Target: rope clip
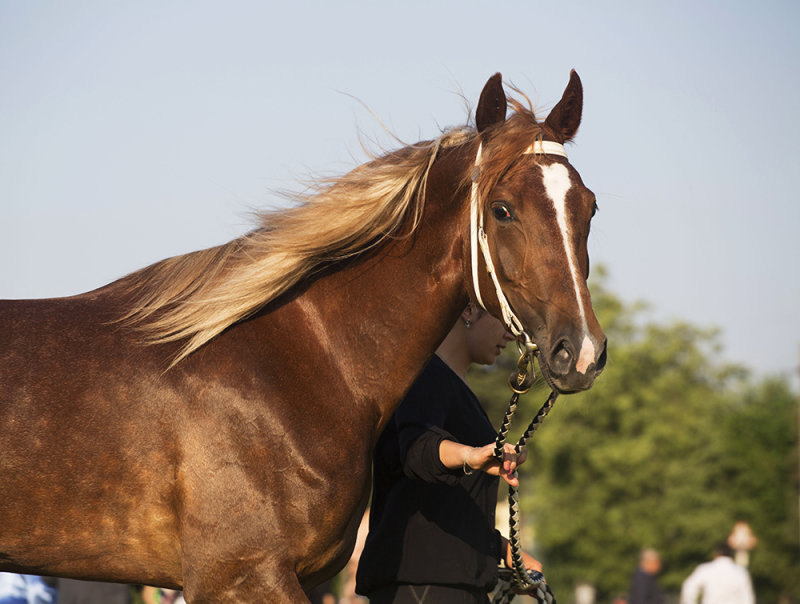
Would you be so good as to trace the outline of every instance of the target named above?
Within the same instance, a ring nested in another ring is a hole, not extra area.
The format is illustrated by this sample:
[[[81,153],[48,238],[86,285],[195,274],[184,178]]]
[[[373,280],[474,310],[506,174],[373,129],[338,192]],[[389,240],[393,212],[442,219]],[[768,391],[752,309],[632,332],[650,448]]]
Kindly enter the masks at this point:
[[[521,395],[527,393],[532,386],[536,378],[535,367],[533,361],[534,354],[526,351],[520,355],[516,370],[511,373],[508,380],[509,386],[514,393]]]

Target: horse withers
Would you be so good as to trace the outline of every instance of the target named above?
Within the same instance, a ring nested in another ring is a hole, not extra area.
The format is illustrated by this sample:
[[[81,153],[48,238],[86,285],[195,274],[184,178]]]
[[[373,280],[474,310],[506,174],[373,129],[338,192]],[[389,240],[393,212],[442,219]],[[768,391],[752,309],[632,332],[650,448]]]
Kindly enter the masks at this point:
[[[342,568],[353,549],[359,520],[368,498],[372,447],[395,407],[471,297],[538,345],[544,377],[556,391],[571,392],[588,388],[604,366],[606,340],[592,310],[586,282],[589,266],[586,243],[596,200],[567,159],[563,145],[576,135],[582,112],[582,85],[574,71],[562,98],[543,122],[524,103],[505,95],[499,73],[488,80],[478,103],[475,124],[375,158],[302,199],[293,207],[265,214],[256,229],[227,244],[159,262],[92,292],[61,299],[2,301],[0,314],[0,570],[182,588],[189,602],[302,602],[307,591]]]

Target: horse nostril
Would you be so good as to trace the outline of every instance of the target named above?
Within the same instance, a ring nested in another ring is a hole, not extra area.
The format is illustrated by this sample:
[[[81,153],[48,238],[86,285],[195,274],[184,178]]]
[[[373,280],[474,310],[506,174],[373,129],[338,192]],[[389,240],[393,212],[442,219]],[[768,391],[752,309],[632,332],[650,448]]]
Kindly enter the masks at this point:
[[[553,350],[551,356],[551,368],[553,372],[558,375],[565,375],[570,371],[572,364],[573,356],[565,342],[567,341],[561,340]]]
[[[606,364],[607,360],[607,338],[603,344],[603,350],[596,363],[595,370],[598,374],[603,370]]]

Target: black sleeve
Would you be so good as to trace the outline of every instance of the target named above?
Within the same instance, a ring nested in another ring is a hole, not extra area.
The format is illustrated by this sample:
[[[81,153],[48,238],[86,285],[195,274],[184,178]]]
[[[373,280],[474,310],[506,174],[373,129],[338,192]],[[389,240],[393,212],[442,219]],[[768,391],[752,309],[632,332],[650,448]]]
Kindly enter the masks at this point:
[[[439,446],[443,440],[455,441],[454,437],[442,429],[435,427],[431,427],[412,442],[405,456],[403,468],[405,475],[410,478],[432,483],[442,483],[450,485],[456,485],[462,473],[460,469],[452,470],[446,467],[441,461],[439,453]]]
[[[442,440],[459,441],[445,429],[447,418],[453,404],[453,392],[448,375],[431,369],[423,372],[411,388],[406,397],[396,411],[394,420],[396,424],[404,473],[410,478],[431,482],[441,482],[447,484],[456,484],[462,470],[450,470],[442,464],[439,454],[439,446]]]

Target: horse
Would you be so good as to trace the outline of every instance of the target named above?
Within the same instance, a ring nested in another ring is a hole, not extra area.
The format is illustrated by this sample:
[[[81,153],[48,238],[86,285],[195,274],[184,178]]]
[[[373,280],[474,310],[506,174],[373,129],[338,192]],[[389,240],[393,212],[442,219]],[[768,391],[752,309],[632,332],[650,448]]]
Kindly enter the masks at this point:
[[[563,151],[580,126],[584,90],[574,70],[562,96],[543,122],[537,119],[523,93],[507,94],[498,72],[483,87],[472,123],[443,131],[439,137],[374,156],[351,171],[299,196],[296,205],[263,213],[252,231],[223,245],[166,259],[93,291],[65,298],[1,301],[0,320],[0,570],[183,589],[189,602],[307,602],[307,592],[343,567],[354,546],[358,524],[369,497],[372,447],[398,404],[469,300],[476,300],[538,346],[541,369],[550,386],[563,394],[589,388],[606,363],[606,339],[594,314],[586,281],[589,270],[587,239],[596,201]]]

